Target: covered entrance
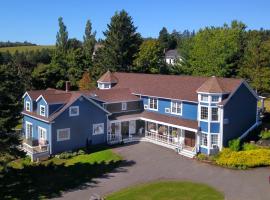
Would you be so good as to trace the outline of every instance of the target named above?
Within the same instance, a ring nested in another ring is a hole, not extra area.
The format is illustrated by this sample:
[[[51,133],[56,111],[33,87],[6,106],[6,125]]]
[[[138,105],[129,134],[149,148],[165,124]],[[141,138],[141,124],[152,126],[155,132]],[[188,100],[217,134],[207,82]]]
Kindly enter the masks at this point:
[[[185,132],[185,140],[184,142],[185,146],[190,147],[194,147],[195,145],[195,133],[187,130]]]

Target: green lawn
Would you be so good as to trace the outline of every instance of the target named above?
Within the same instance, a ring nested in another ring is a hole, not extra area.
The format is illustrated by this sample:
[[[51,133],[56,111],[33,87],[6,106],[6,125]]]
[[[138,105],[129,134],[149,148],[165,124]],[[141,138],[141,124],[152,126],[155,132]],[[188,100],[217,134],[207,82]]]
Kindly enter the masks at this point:
[[[0,52],[4,52],[9,51],[11,53],[15,53],[17,49],[19,51],[17,52],[32,51],[44,49],[53,49],[56,47],[53,45],[39,45],[37,46],[24,46],[10,47],[6,47],[0,48]]]
[[[44,199],[57,197],[61,196],[61,192],[75,189],[79,189],[84,187],[91,182],[93,178],[99,177],[116,168],[119,167],[120,163],[125,164],[120,156],[116,154],[110,149],[103,149],[105,150],[92,151],[92,153],[76,156],[69,159],[60,159],[55,157],[47,161],[39,163],[31,163],[29,159],[23,159],[12,162],[9,171],[6,173],[0,172],[0,188],[1,200],[10,199]]]
[[[223,200],[224,198],[223,194],[208,186],[207,185],[189,182],[167,181],[158,181],[160,182],[155,182],[136,186],[121,190],[121,191],[111,194],[106,197],[106,200],[164,200]]]

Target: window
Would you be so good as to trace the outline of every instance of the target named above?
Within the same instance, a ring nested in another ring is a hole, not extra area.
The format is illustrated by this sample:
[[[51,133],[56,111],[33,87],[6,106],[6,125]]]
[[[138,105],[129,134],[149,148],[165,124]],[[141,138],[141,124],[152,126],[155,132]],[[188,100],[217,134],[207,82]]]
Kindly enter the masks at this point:
[[[69,116],[78,116],[79,114],[79,106],[71,106],[69,109]]]
[[[127,103],[126,102],[122,102],[122,110],[126,110],[127,108]]]
[[[208,145],[207,134],[203,133],[201,133],[201,145],[206,146]]]
[[[97,135],[105,133],[104,132],[104,123],[100,123],[98,124],[93,124],[93,135]]]
[[[219,146],[218,145],[218,136],[216,133],[215,135],[211,135],[211,147]]]
[[[149,109],[156,110],[157,110],[157,109],[158,105],[157,107],[158,100],[155,98],[149,98]]]
[[[40,139],[46,140],[46,131],[47,133],[46,129],[42,128],[43,127],[38,127],[39,140]]]
[[[201,110],[201,115],[200,115],[202,120],[207,120],[208,118],[208,107],[203,107],[202,105]]]
[[[45,116],[45,106],[41,105],[40,106],[40,114],[41,116]]]
[[[208,102],[208,95],[203,95],[202,93],[201,97],[201,101]]]
[[[175,114],[179,114],[180,116],[181,112],[181,102],[173,101],[171,103],[171,113]]]
[[[32,138],[33,134],[33,127],[32,123],[26,122],[26,138]]]
[[[57,141],[63,141],[71,139],[70,138],[70,128],[65,128],[67,129],[58,129],[57,132]]]
[[[110,89],[110,84],[104,84],[104,89]]]
[[[30,113],[30,102],[28,101],[26,101],[25,107],[26,111],[29,111]]]
[[[219,102],[219,96],[212,96],[212,102]]]
[[[214,107],[210,109],[212,109],[212,121],[218,121],[218,108]]]

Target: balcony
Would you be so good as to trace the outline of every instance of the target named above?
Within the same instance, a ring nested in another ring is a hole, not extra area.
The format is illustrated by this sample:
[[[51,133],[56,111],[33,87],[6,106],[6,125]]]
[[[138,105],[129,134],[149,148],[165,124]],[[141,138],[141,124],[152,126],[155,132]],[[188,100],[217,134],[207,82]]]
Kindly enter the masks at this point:
[[[49,152],[49,145],[47,140],[40,140],[33,138],[23,138],[23,149],[28,152],[26,153],[33,154],[47,152]]]

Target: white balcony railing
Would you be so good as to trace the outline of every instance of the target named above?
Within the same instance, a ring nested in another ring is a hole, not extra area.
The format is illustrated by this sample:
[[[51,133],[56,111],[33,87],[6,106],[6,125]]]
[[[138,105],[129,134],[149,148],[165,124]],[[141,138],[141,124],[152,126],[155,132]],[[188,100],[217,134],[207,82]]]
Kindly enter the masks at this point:
[[[170,135],[166,135],[160,134],[154,132],[148,131],[146,131],[145,137],[160,142],[175,146],[179,146],[180,144],[178,137],[174,137]]]

